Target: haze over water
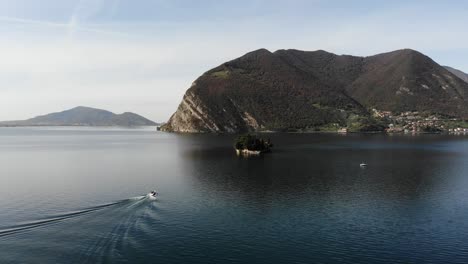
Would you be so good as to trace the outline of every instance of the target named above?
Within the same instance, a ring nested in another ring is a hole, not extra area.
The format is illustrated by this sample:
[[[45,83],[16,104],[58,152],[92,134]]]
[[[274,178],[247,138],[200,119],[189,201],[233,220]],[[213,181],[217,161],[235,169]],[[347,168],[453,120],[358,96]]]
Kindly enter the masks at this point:
[[[267,134],[275,145],[273,153],[261,157],[241,158],[236,156],[232,147],[234,135],[180,135],[156,132],[152,129],[126,129],[60,128],[0,128],[0,263],[94,263],[99,262],[222,263],[329,263],[337,262],[380,263],[466,263],[468,259],[468,176],[468,142],[465,136],[422,135],[414,136],[308,134]],[[158,201],[150,200],[145,195],[155,188],[159,193]],[[361,161],[370,164],[367,168],[360,168]]]

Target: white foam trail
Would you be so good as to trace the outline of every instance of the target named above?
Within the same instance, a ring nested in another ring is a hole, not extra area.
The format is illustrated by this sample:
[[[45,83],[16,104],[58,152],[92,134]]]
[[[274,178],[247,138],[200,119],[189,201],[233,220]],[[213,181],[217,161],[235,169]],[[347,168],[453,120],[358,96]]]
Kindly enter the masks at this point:
[[[22,224],[6,227],[0,227],[0,237],[1,237],[36,228],[46,225],[51,224],[69,219],[74,218],[94,212],[107,208],[123,204],[127,202],[138,203],[138,201],[141,201],[147,197],[145,196],[138,196],[122,200],[112,203],[91,207],[76,211],[66,213],[57,215],[52,215],[40,220],[32,221],[28,223]]]
[[[134,197],[128,198],[128,200],[140,200],[145,198],[147,196],[138,196]]]

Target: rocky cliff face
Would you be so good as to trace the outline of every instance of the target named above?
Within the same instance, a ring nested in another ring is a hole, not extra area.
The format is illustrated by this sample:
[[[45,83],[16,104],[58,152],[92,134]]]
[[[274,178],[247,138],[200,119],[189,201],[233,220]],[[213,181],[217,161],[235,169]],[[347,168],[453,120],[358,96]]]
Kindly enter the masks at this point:
[[[212,118],[208,112],[209,111],[204,103],[198,96],[191,92],[187,92],[184,97],[177,110],[172,116],[169,121],[162,128],[162,130],[171,131],[186,132],[190,133],[205,132],[216,132],[220,131],[220,128]]]
[[[466,97],[468,93],[468,85],[450,72],[419,52],[411,50],[402,50],[368,57],[340,56],[323,51],[307,52],[295,50],[280,50],[273,53],[262,49],[247,54],[239,58],[223,64],[207,72],[197,79],[186,93],[180,105],[162,130],[180,132],[234,132],[268,130],[300,130],[333,124],[344,126],[357,116],[369,116],[369,109],[373,108],[395,112],[406,111],[424,111],[457,117],[468,117],[468,106]]]
[[[248,112],[244,112],[240,109],[236,109],[232,112],[227,112],[226,108],[236,108],[234,101],[228,101],[226,106],[221,112],[217,112],[209,107],[203,99],[192,91],[188,91],[185,95],[177,110],[166,124],[162,128],[163,131],[173,131],[187,133],[218,132],[226,132],[233,133],[239,131],[251,131],[258,130],[260,126],[255,118],[251,116]]]

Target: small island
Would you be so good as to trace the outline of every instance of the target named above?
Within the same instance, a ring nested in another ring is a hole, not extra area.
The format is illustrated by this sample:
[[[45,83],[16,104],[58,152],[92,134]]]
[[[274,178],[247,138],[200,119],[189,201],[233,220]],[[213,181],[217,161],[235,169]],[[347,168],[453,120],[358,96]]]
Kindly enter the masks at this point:
[[[237,155],[259,155],[265,153],[271,152],[273,145],[269,139],[258,138],[256,135],[247,134],[245,135],[241,135],[237,137],[234,146],[236,150]]]

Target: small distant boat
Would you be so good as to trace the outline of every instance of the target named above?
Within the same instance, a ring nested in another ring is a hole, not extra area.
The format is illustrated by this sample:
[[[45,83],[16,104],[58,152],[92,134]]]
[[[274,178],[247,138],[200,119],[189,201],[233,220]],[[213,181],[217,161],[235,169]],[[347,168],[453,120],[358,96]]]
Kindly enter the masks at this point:
[[[156,198],[158,195],[159,194],[155,191],[152,191],[146,196],[151,199],[156,199]]]
[[[360,163],[360,167],[366,167],[369,166],[365,163]]]

